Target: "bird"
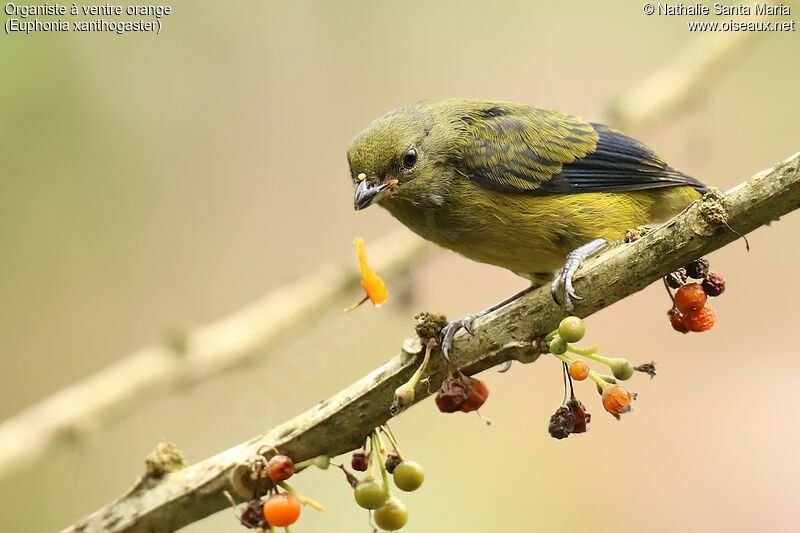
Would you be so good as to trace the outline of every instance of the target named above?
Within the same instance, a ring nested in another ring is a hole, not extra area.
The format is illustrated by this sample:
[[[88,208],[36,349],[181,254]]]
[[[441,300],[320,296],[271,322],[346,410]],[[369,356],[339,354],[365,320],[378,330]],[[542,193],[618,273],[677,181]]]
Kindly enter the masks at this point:
[[[377,203],[417,235],[474,261],[502,267],[531,281],[531,286],[489,308],[449,323],[441,332],[441,347],[447,359],[456,333],[464,327],[469,333],[472,322],[550,281],[553,298],[571,314],[579,297],[573,287],[573,276],[583,260],[624,236],[628,229],[667,220],[707,192],[704,183],[671,167],[648,146],[612,127],[562,112],[523,104],[489,100],[451,99],[440,102],[409,105],[390,111],[355,136],[346,154],[354,187],[354,207],[357,212]]]

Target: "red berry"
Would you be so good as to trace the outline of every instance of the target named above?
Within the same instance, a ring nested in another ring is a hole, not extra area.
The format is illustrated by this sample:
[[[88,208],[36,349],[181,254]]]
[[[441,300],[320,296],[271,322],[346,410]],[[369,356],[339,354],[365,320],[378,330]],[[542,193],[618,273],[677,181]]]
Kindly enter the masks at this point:
[[[673,328],[677,331],[685,334],[689,332],[689,329],[686,323],[685,319],[685,315],[673,307],[673,308],[668,311],[669,320]]]
[[[706,331],[712,328],[716,320],[716,313],[711,307],[704,307],[697,312],[685,315],[685,323],[690,332],[701,332]]]
[[[290,478],[295,473],[295,466],[291,458],[285,455],[276,455],[268,461],[267,467],[270,479],[276,482],[284,481]]]
[[[704,307],[708,296],[702,286],[698,283],[691,283],[683,286],[677,290],[674,301],[674,305],[681,313],[686,314],[692,313],[698,311]]]
[[[466,398],[459,409],[463,412],[470,412],[479,409],[485,402],[488,397],[489,391],[485,383],[477,379],[466,376],[464,376],[463,380],[466,386]]]

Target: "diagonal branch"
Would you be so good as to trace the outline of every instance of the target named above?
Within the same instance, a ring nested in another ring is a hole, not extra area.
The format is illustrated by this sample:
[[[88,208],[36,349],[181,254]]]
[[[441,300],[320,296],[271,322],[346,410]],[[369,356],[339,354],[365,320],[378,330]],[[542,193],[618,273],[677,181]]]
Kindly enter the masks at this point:
[[[0,424],[0,478],[33,463],[62,444],[73,442],[141,407],[144,403],[169,393],[177,387],[188,387],[224,372],[251,364],[266,357],[272,347],[330,309],[332,303],[357,289],[360,278],[353,259],[324,265],[311,273],[270,293],[248,306],[216,322],[185,333],[169,342],[144,348],[125,357],[94,375],[56,393]],[[402,273],[432,247],[404,229],[372,245],[370,252],[375,268],[389,277]]]
[[[176,388],[194,385],[214,376],[218,372],[242,367],[267,357],[273,344],[326,311],[333,302],[356,286],[358,277],[348,263],[324,266],[304,278],[279,289],[247,307],[211,325],[177,336],[171,346],[166,343],[145,348],[125,357],[103,370],[48,397],[0,424],[0,480],[35,463],[49,452],[77,443],[127,415],[154,398],[168,394]],[[724,63],[751,40],[741,33],[708,36],[693,42],[673,60],[621,94],[611,108],[611,121],[635,128],[680,107],[702,83],[708,82]],[[388,276],[394,272],[403,270],[430,247],[406,232],[399,232],[370,247],[376,270]]]
[[[264,444],[274,445],[298,461],[322,455],[334,456],[359,447],[372,429],[388,420],[394,390],[409,378],[417,364],[418,343],[407,341],[397,356],[333,397],[291,420],[246,442],[185,469],[167,475],[160,481],[143,484],[64,531],[157,532],[171,531],[201,519],[228,506],[222,491],[231,490],[229,476],[236,466],[247,461]],[[800,152],[774,167],[760,173],[723,195],[711,193],[662,226],[633,243],[616,245],[591,259],[577,272],[576,289],[584,298],[577,306],[577,315],[586,316],[640,290],[683,264],[726,245],[740,237],[729,228],[745,234],[800,207],[800,157]],[[534,361],[538,355],[536,340],[555,328],[564,313],[553,301],[547,288],[536,291],[474,323],[474,338],[462,332],[456,336],[453,354],[455,362],[468,373],[474,373],[511,359]],[[429,367],[431,384],[439,385],[447,372],[445,366],[437,356]],[[417,402],[429,394],[427,385],[419,384],[416,391]]]

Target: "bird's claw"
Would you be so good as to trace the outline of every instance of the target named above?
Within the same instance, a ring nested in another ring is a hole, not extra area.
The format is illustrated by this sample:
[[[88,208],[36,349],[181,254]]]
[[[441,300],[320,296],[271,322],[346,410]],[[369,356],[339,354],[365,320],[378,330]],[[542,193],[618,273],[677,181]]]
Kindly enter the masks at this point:
[[[551,285],[551,293],[555,302],[559,304],[563,303],[563,307],[567,313],[572,313],[574,310],[573,300],[582,300],[583,298],[575,293],[572,281],[573,276],[577,268],[570,265],[562,269]]]
[[[449,354],[453,340],[457,332],[463,328],[471,335],[475,335],[471,329],[471,325],[477,316],[475,315],[468,315],[446,325],[441,331],[440,335],[441,347],[444,356],[447,361],[451,361]]]

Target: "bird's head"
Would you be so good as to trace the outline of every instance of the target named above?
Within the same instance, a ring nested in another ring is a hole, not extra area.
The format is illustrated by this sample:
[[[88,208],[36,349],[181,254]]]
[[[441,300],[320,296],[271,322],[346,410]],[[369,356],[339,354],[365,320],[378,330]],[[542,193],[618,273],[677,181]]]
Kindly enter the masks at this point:
[[[373,122],[368,128],[356,136],[348,151],[348,159],[352,178],[355,185],[354,208],[359,210],[394,196],[402,196],[404,185],[432,171],[437,159],[431,135],[436,125],[435,119],[420,107],[411,106],[398,109]]]

